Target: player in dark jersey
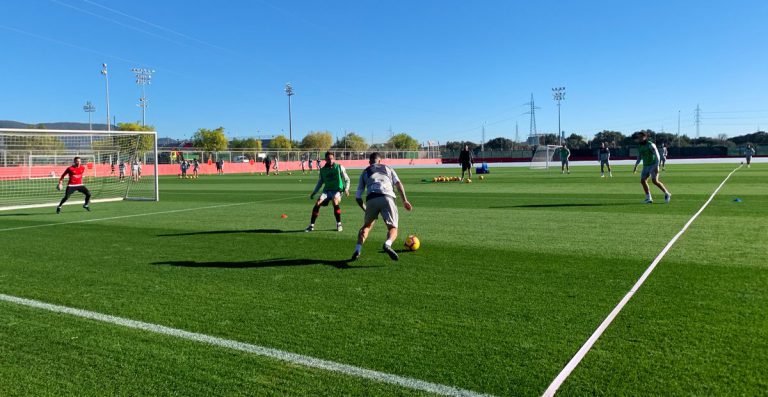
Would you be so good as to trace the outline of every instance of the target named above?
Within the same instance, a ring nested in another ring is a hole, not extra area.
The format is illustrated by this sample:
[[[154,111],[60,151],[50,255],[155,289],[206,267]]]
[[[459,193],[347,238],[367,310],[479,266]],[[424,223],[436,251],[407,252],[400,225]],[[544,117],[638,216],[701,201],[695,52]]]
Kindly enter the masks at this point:
[[[56,213],[59,214],[63,205],[75,191],[82,192],[85,196],[85,201],[83,208],[90,212],[89,204],[91,196],[90,191],[83,185],[83,178],[86,168],[81,163],[80,157],[75,157],[73,165],[68,167],[61,176],[58,183],[57,190],[61,190],[62,188],[63,179],[68,176],[68,184],[63,198],[56,209]]]
[[[468,145],[465,145],[463,149],[460,152],[459,158],[458,160],[462,168],[462,175],[460,179],[463,181],[464,179],[465,172],[468,172],[468,176],[471,180],[472,174],[472,169],[473,159],[472,152],[469,150]]]
[[[264,157],[263,161],[264,167],[265,165],[266,175],[269,176],[270,170],[272,166],[272,159],[270,155],[268,154]]]

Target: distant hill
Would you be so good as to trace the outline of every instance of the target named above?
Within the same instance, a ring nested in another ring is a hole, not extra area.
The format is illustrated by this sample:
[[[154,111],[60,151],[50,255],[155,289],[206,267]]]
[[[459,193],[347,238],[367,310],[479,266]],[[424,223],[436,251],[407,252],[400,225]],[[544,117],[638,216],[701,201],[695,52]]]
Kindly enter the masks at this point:
[[[5,120],[0,120],[0,128],[34,129],[41,125],[46,129],[59,130],[89,130],[89,126],[87,123],[71,122],[50,122],[33,124],[29,124],[15,121]],[[92,124],[92,130],[107,130],[106,124],[97,124],[96,123]],[[118,127],[112,126],[112,130],[117,130]]]

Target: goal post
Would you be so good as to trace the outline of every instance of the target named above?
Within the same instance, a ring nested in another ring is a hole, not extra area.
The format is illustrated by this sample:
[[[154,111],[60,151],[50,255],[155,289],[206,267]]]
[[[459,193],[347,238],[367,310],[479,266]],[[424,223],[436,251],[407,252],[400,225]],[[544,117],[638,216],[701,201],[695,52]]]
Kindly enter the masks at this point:
[[[559,158],[558,150],[557,149],[561,147],[557,145],[539,145],[536,149],[530,163],[530,169],[548,169],[552,163],[556,158],[556,154]]]
[[[67,167],[73,163],[74,157],[79,157],[86,168],[84,183],[91,192],[93,202],[128,200],[159,201],[157,135],[155,131],[100,131],[29,129],[0,129],[0,210],[56,206],[63,194],[56,190],[58,179]],[[82,199],[76,195],[72,197],[71,203],[81,203]]]

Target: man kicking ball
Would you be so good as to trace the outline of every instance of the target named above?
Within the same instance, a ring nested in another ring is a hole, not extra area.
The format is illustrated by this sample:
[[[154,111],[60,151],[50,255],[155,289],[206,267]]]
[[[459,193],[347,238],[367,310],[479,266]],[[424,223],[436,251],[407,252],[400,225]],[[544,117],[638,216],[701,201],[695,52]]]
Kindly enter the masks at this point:
[[[636,173],[638,165],[642,160],[643,168],[641,174],[641,184],[646,195],[645,203],[649,204],[653,202],[647,180],[650,177],[652,181],[665,195],[665,202],[669,203],[671,198],[671,194],[663,184],[658,180],[659,168],[659,153],[655,144],[648,139],[648,135],[644,132],[637,132],[633,137],[639,145],[638,152],[638,157],[633,169],[633,173]]]
[[[345,169],[341,164],[335,163],[335,158],[334,154],[326,151],[325,156],[326,161],[325,166],[319,169],[319,179],[310,197],[312,200],[321,187],[325,186],[320,197],[316,202],[312,210],[311,221],[305,231],[310,232],[314,230],[316,220],[319,215],[320,206],[326,206],[331,202],[333,203],[334,213],[337,224],[336,229],[340,232],[343,230],[341,220],[341,213],[340,204],[342,190],[348,198],[349,194],[350,179]]]
[[[398,211],[395,201],[396,196],[394,190],[396,185],[406,210],[410,211],[413,207],[406,197],[403,185],[395,172],[391,167],[381,164],[381,155],[376,152],[370,155],[369,160],[370,166],[365,169],[361,175],[356,195],[357,204],[365,211],[364,223],[359,232],[357,244],[351,260],[356,260],[360,256],[363,245],[379,214],[388,227],[387,238],[382,249],[395,261],[399,259],[398,254],[390,247],[397,237],[398,219]],[[368,194],[364,203],[362,196],[366,189]]]
[[[57,190],[62,190],[63,179],[68,175],[68,184],[65,193],[65,195],[55,210],[58,215],[61,211],[61,208],[70,197],[73,192],[77,191],[83,193],[85,196],[85,202],[83,206],[85,210],[90,211],[89,204],[91,195],[88,189],[83,185],[83,177],[86,168],[81,163],[81,157],[75,157],[73,165],[68,167],[61,176],[57,186]]]

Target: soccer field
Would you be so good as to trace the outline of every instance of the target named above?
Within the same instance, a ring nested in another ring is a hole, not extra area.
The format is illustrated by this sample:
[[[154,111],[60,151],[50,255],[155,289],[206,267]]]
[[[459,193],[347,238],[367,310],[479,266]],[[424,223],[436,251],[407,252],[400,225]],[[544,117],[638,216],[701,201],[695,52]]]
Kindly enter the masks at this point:
[[[661,177],[674,195],[669,205],[652,185],[655,204],[642,204],[643,192],[629,166],[616,167],[613,178],[600,179],[598,167],[574,167],[570,175],[517,168],[493,168],[488,178],[471,183],[431,183],[433,177],[457,170],[398,169],[414,211],[400,210],[399,249],[408,233],[420,236],[421,250],[402,253],[397,263],[381,252],[385,228],[377,223],[358,261],[349,263],[363,214],[351,197],[342,201],[344,231],[337,233],[331,207],[322,208],[316,231],[305,234],[312,206],[309,196],[318,176],[274,176],[244,175],[206,176],[196,180],[160,178],[161,202],[125,202],[93,204],[91,213],[71,204],[58,217],[52,208],[0,212],[0,293],[273,349],[278,358],[33,307],[0,299],[0,395],[426,395],[442,390],[387,383],[388,375],[489,395],[540,395],[666,246],[736,166],[729,164],[671,166]],[[737,170],[709,205],[662,259],[659,265],[560,388],[559,395],[761,395],[768,389],[765,365],[768,352],[768,266],[765,249],[768,228],[768,163]],[[293,353],[349,366],[336,371],[304,365],[281,353]],[[374,370],[377,376],[361,377],[349,368]],[[360,170],[349,170],[355,187]]]

